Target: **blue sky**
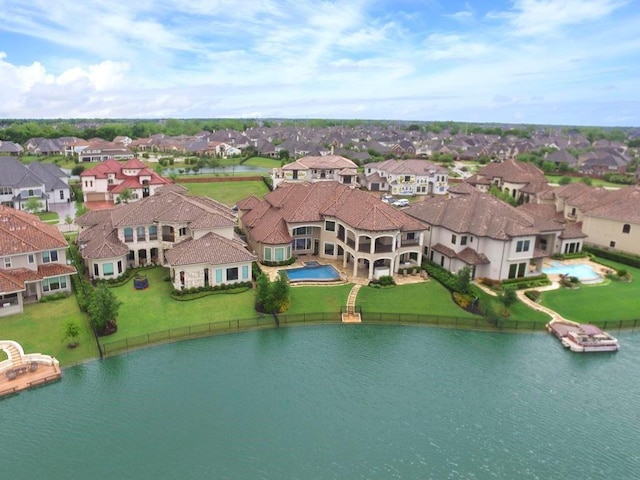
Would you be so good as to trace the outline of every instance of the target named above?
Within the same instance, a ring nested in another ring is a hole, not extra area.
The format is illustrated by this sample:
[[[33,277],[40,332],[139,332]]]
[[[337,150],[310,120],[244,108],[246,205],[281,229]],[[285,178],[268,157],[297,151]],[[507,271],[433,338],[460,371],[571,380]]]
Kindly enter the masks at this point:
[[[406,120],[640,126],[640,2],[636,0],[495,0],[462,2],[453,0],[353,0],[335,1],[301,0],[0,0],[0,118],[145,118],[240,117],[401,119]]]

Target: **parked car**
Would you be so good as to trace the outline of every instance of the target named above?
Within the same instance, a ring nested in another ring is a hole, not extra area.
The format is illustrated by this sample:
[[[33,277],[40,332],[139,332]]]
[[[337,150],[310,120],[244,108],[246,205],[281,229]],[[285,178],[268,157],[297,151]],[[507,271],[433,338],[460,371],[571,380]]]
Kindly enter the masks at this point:
[[[382,202],[387,203],[391,203],[396,200],[395,199],[392,195],[384,194],[380,197]]]
[[[409,200],[407,199],[398,199],[393,202],[392,205],[398,207],[405,207],[409,205]]]

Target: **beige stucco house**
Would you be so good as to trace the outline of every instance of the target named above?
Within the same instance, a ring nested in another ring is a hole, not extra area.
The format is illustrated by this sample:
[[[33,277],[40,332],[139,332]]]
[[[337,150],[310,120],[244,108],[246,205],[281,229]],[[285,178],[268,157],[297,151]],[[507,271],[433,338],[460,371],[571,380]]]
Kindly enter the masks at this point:
[[[236,213],[228,207],[210,198],[188,195],[184,187],[172,185],[158,190],[155,195],[130,204],[121,204],[110,210],[89,212],[75,220],[81,229],[78,238],[79,249],[91,279],[117,278],[129,268],[154,264],[163,265],[169,269],[172,282],[176,289],[211,286],[251,281],[251,264],[256,257],[246,249],[244,242],[235,236]]]
[[[76,272],[75,268],[68,264],[66,256],[67,242],[56,226],[43,223],[37,216],[5,206],[0,206],[0,317],[22,312],[24,302],[37,302],[41,297],[61,292],[71,292],[70,276]]]
[[[238,203],[241,227],[247,235],[247,241],[261,262],[285,262],[293,257],[312,256],[341,261],[344,268],[350,270],[353,276],[371,279],[384,275],[392,275],[401,269],[421,265],[425,228],[423,223],[384,203],[370,194],[336,182],[284,184],[260,200],[254,197],[249,197]]]
[[[328,155],[324,156],[305,156],[291,163],[285,165],[281,168],[273,169],[271,175],[274,189],[283,183],[300,183],[307,182],[311,183],[320,182],[336,182],[346,185],[351,185],[353,186],[357,184],[357,165],[352,161],[344,157],[337,155]]]
[[[402,160],[395,160],[391,159],[378,163],[370,163],[365,166],[364,174],[361,178],[361,184],[370,191],[387,191],[394,195],[445,195],[448,190],[448,170],[445,168],[427,160],[414,159]]]

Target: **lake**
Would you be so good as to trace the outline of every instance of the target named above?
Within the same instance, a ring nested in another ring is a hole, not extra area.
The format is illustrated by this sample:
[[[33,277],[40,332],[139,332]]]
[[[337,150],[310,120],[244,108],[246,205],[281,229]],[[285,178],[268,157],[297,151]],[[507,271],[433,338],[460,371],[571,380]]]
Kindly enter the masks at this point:
[[[165,345],[65,369],[63,381],[0,401],[1,448],[0,463],[5,478],[66,478],[363,479],[634,479],[640,475],[639,429],[640,385],[637,378],[640,361],[640,334],[620,333],[620,352],[584,355],[567,352],[553,336],[545,334],[497,334],[418,327],[356,325],[328,325],[274,329],[230,334]]]

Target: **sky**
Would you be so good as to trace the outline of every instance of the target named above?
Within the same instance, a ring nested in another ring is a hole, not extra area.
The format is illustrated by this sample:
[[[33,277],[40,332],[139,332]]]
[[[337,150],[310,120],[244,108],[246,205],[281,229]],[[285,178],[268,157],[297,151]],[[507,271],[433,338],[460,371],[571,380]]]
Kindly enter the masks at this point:
[[[310,118],[482,122],[568,125],[640,126],[640,0],[495,0],[475,1],[439,0],[54,0],[0,0],[0,118]]]

